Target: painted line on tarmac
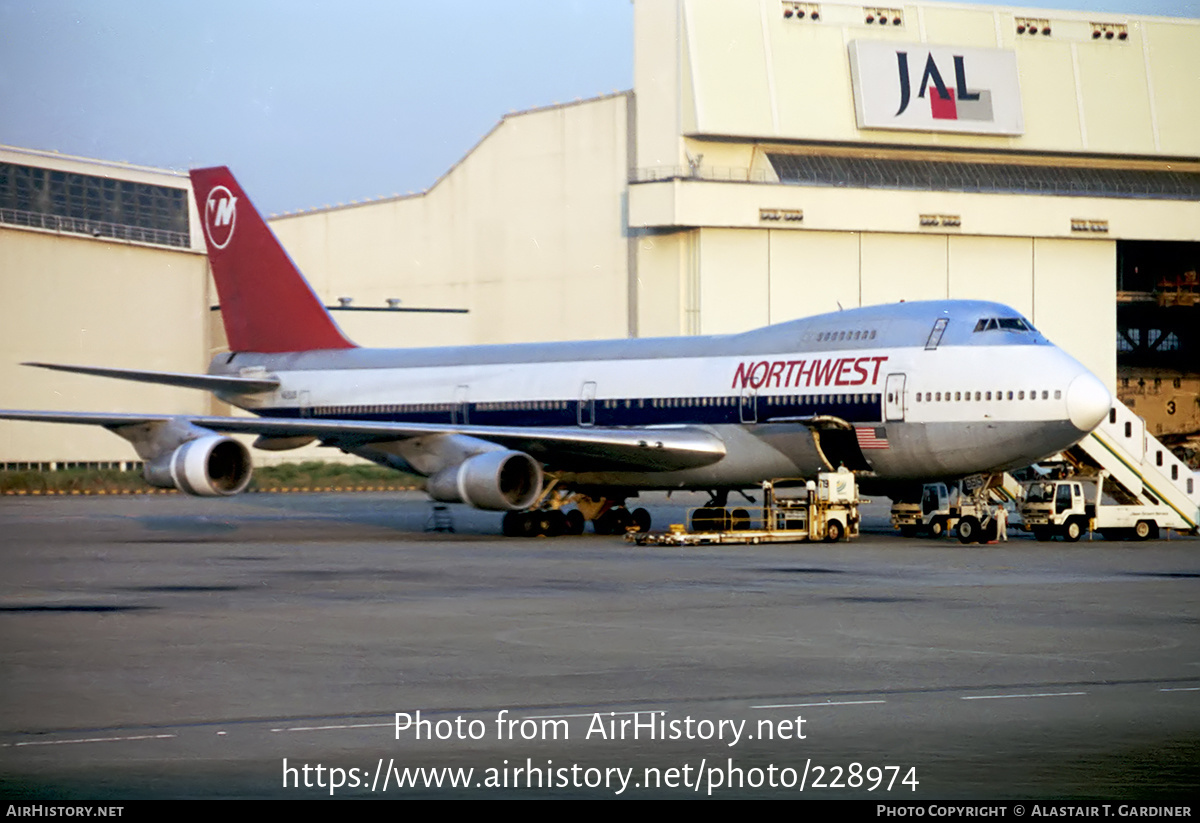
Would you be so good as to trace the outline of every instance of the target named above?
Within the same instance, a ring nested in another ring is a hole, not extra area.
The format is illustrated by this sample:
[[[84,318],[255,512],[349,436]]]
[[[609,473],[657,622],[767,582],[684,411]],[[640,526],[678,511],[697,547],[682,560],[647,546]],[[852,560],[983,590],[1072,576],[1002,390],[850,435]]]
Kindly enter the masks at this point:
[[[1080,696],[1087,695],[1087,692],[1069,692],[1067,693],[1043,693],[1021,694],[986,695],[966,696],[959,698],[963,700],[1013,699],[1035,698],[1068,696]]]
[[[43,741],[28,741],[0,744],[0,747],[17,747],[63,745],[74,744],[108,742],[125,742],[147,740],[167,739],[176,738],[177,734],[158,734],[156,735],[147,735],[116,737],[106,737]]]
[[[592,717],[598,714],[604,714],[604,712],[591,712],[589,713],[559,714],[551,715],[533,715],[519,718],[521,720],[558,719]],[[635,715],[649,713],[660,713],[665,714],[665,710],[650,709],[638,711],[608,712],[608,716]],[[518,720],[518,718],[513,718],[514,720]]]
[[[300,732],[353,729],[368,728],[384,728],[394,726],[392,722],[386,723],[356,724],[333,725],[290,727],[276,728],[270,729],[271,733],[294,732]]]
[[[748,708],[755,709],[778,709],[808,707],[839,706],[877,704],[882,704],[888,702],[885,700],[863,700],[859,701],[819,702],[784,704],[775,704],[751,706]]]

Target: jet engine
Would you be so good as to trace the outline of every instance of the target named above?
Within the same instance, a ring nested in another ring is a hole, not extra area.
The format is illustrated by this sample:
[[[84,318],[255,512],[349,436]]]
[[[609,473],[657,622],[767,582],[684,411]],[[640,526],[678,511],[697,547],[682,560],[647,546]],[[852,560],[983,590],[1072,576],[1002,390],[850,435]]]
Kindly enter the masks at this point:
[[[206,497],[235,495],[244,490],[251,479],[252,463],[248,449],[240,442],[225,436],[210,434],[183,443],[173,450],[146,462],[143,475],[148,484],[161,488],[175,488],[187,494]]]
[[[522,510],[531,507],[537,500],[542,490],[543,474],[541,464],[529,455],[522,452],[507,450],[495,450],[477,454],[430,477],[427,482],[427,491],[433,499],[443,502],[464,502],[478,509],[499,511]]]

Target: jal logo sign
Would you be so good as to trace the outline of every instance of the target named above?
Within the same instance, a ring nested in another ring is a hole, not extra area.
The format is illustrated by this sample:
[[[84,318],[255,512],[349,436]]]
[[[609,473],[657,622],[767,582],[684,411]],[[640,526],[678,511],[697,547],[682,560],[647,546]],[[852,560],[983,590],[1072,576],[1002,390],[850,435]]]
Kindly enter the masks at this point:
[[[859,40],[849,44],[850,61],[857,120],[860,129],[871,128],[1009,135],[1018,135],[1024,132],[1015,52],[1008,50],[949,47]]]
[[[235,226],[236,216],[236,204],[237,198],[224,186],[216,186],[210,191],[206,200],[204,221],[209,240],[216,249],[224,249],[232,237]]]

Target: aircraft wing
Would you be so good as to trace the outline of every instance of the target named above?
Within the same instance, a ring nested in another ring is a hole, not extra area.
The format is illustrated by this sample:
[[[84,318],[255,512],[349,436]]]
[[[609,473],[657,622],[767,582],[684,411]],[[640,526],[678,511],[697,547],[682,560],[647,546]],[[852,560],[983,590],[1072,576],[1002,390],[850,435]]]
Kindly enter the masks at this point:
[[[527,453],[552,467],[580,471],[622,470],[667,471],[699,467],[718,462],[726,453],[724,441],[709,429],[697,426],[672,426],[639,428],[509,427],[354,421],[120,413],[0,410],[0,419],[98,425],[113,430],[133,425],[181,420],[216,432],[284,437],[312,436],[328,445],[348,447],[420,437],[454,434],[473,437]]]

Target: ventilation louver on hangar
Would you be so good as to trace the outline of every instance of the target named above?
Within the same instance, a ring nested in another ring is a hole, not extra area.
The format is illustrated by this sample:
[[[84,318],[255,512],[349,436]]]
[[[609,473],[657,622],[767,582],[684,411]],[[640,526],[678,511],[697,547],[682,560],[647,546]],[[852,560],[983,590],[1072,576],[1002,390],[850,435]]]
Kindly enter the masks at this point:
[[[803,185],[938,191],[1182,200],[1200,200],[1200,173],[971,162],[925,161],[801,154],[768,153],[781,183]]]

